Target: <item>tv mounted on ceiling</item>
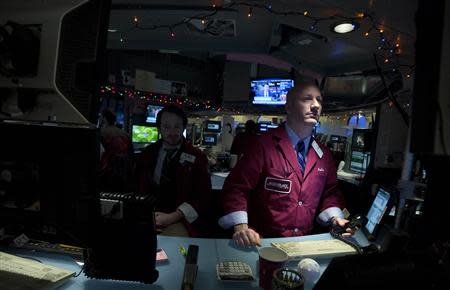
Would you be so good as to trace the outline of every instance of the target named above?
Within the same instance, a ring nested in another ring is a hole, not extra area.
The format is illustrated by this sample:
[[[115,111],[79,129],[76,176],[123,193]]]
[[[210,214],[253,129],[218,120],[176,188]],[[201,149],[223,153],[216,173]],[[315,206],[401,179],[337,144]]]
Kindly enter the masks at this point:
[[[267,78],[265,79],[257,79],[251,81],[251,99],[253,105],[270,105],[274,106],[283,105],[286,103],[286,99],[287,93],[294,85],[294,81],[292,79],[278,78]]]

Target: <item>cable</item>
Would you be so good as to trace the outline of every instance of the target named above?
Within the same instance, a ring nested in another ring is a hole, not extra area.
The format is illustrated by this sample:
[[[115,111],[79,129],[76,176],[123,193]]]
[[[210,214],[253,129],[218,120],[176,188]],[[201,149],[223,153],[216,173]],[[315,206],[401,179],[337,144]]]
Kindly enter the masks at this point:
[[[399,112],[403,120],[408,127],[409,125],[409,118],[408,114],[404,111],[396,99],[387,85],[383,74],[381,68],[378,63],[376,54],[373,54],[374,58],[374,61],[377,68],[377,71],[382,81],[383,85],[387,92],[390,100],[391,100]]]
[[[357,244],[349,240],[344,238],[341,234],[336,232],[337,227],[331,227],[330,234],[335,238],[349,245],[354,248],[357,252],[358,254],[362,254],[363,252],[360,246]]]
[[[78,277],[85,269],[85,263],[81,268],[79,272],[75,275],[72,277]]]
[[[19,255],[15,254],[17,256],[23,258],[32,260],[36,261],[40,263],[44,263],[42,261],[33,257]]]

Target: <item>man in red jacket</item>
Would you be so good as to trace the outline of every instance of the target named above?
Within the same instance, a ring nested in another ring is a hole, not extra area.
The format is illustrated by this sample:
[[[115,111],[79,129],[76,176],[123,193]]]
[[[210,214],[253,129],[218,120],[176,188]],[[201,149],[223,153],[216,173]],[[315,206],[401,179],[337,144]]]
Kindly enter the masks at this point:
[[[211,223],[208,214],[211,203],[211,182],[206,155],[186,141],[182,135],[187,125],[187,119],[185,113],[178,107],[171,105],[164,108],[158,113],[156,123],[161,136],[159,141],[148,146],[144,150],[137,166],[137,173],[140,193],[151,194],[156,200],[155,223],[157,227],[164,234],[182,236],[207,236]]]
[[[319,89],[315,83],[311,82],[298,85],[289,91],[286,104],[287,122],[276,129],[257,138],[239,161],[225,181],[221,197],[225,215],[219,219],[219,224],[225,228],[234,227],[233,239],[238,246],[252,246],[261,244],[261,237],[299,236],[307,234],[312,230],[315,217],[319,223],[326,225],[332,223],[344,226],[346,222],[342,210],[344,203],[343,197],[337,187],[337,178],[335,165],[330,151],[323,145],[317,142],[312,135],[313,129],[318,122],[322,107],[322,97]]]

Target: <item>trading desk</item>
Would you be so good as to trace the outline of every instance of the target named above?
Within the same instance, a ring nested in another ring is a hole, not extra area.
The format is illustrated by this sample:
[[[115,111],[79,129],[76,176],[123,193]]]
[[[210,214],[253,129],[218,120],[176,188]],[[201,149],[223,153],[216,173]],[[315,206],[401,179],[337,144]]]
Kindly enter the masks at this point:
[[[140,289],[162,289],[173,290],[180,289],[184,270],[185,260],[179,250],[179,246],[183,246],[187,249],[190,244],[194,244],[199,246],[198,266],[198,273],[195,285],[195,289],[203,290],[224,289],[260,289],[258,285],[258,280],[250,282],[223,282],[218,280],[216,274],[216,264],[221,261],[225,261],[236,260],[248,263],[251,267],[254,275],[256,279],[258,278],[258,274],[256,266],[258,259],[257,248],[248,249],[238,248],[234,247],[231,240],[227,239],[204,239],[158,236],[158,247],[164,249],[168,255],[169,259],[168,263],[157,265],[159,277],[155,283],[150,285],[133,282],[106,280],[89,279],[82,273],[77,277],[73,277],[58,288],[58,290],[81,289],[87,290]],[[45,263],[79,272],[81,268],[71,257],[58,254],[53,254],[28,250],[8,251],[13,254],[35,258]],[[320,234],[301,237],[289,238],[263,239],[262,246],[270,246],[271,242],[297,241],[300,240],[318,240],[331,239],[330,234]],[[368,244],[362,233],[357,232],[354,237],[363,247]],[[321,267],[321,275],[331,260],[331,258],[317,260]],[[288,267],[295,268],[298,261],[293,261],[288,263]],[[314,285],[310,283],[305,285],[305,290],[312,289]]]

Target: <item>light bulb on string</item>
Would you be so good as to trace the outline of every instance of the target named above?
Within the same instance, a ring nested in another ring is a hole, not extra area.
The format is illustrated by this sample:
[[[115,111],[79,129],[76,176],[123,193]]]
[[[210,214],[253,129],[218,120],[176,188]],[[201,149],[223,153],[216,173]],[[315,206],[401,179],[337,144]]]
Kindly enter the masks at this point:
[[[248,15],[249,19],[252,15],[252,7],[250,7],[248,11],[247,17]]]

